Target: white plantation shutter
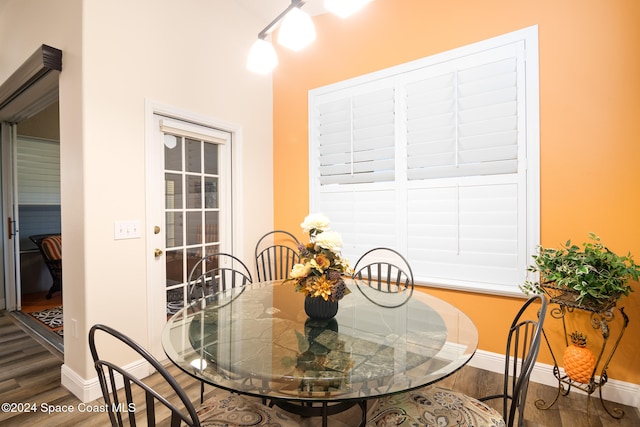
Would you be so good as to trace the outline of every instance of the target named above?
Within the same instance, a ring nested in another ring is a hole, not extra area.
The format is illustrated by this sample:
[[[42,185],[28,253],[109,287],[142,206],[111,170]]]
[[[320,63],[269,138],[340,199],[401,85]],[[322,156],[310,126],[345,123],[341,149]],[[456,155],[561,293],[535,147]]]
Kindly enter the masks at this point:
[[[396,207],[395,202],[396,194],[393,189],[377,189],[354,191],[327,191],[319,194],[319,203],[323,208],[322,212],[328,215],[331,221],[331,228],[340,232],[344,242],[343,255],[354,265],[357,258],[369,249],[378,246],[388,246],[392,247],[397,245],[397,236],[401,231],[395,222],[396,216]]]
[[[520,295],[518,285],[525,281],[527,266],[539,240],[539,129],[537,70],[537,28],[534,27],[313,91],[310,95],[310,175],[311,212],[324,212],[332,221],[332,228],[342,234],[345,244],[344,255],[354,263],[365,251],[377,246],[387,246],[398,250],[409,259],[417,282],[450,287]]]
[[[394,88],[386,88],[360,94],[348,95],[343,98],[318,105],[320,182],[324,185],[329,184],[346,184],[350,183],[392,181],[394,177]]]
[[[518,255],[518,237],[517,185],[512,183],[496,184],[434,184],[433,187],[409,190],[408,246],[412,265],[424,281],[454,285],[469,282],[506,285],[518,283],[519,271],[517,267]],[[450,273],[455,269],[455,277]]]
[[[517,57],[510,57],[506,59],[480,66],[458,71],[458,110],[459,114],[458,155],[458,164],[465,175],[503,174],[517,172],[518,124],[518,105],[517,92],[518,78]]]
[[[434,69],[443,74],[407,83],[403,88],[406,95],[406,129],[408,178],[412,180],[461,176],[491,175],[517,172],[518,148],[518,102],[523,103],[524,99],[518,99],[518,88],[524,84],[523,63],[518,61],[522,53],[522,43],[517,43],[438,64]],[[412,77],[426,74],[421,70]]]
[[[456,112],[456,96],[455,73],[442,75],[405,85],[406,95],[407,147],[408,175],[410,179],[424,178],[438,175],[437,170],[455,169],[457,145]],[[440,176],[445,175],[441,171]]]

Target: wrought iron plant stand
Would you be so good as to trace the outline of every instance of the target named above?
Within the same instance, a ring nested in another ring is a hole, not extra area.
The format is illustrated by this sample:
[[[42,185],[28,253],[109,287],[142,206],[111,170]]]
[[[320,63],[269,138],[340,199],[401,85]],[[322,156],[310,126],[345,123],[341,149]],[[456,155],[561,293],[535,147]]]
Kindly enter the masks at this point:
[[[535,403],[537,408],[544,410],[551,408],[557,401],[560,395],[567,396],[573,386],[587,394],[587,415],[590,420],[590,400],[592,394],[598,391],[601,404],[607,413],[616,420],[624,417],[624,411],[617,407],[610,409],[606,405],[602,395],[602,388],[608,381],[607,369],[630,320],[624,311],[624,307],[616,307],[617,295],[599,303],[584,302],[580,303],[576,302],[577,293],[571,289],[561,288],[545,284],[544,289],[549,296],[551,304],[558,304],[548,312],[553,318],[561,320],[564,334],[565,345],[569,346],[566,322],[566,316],[577,309],[590,312],[591,325],[593,329],[600,332],[602,337],[602,345],[596,357],[596,362],[588,382],[582,383],[572,380],[566,373],[562,372],[547,336],[543,329],[543,335],[553,359],[553,372],[558,382],[558,391],[553,401],[548,404],[542,399],[538,399]],[[615,318],[616,310],[621,314],[622,324],[613,344],[607,349],[611,335],[609,325]]]

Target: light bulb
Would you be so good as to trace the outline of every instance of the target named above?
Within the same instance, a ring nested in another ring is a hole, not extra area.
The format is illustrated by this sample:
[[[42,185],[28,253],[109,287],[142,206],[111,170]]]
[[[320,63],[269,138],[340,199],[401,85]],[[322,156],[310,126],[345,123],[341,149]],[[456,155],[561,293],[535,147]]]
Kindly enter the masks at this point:
[[[252,46],[248,56],[247,65],[248,70],[261,74],[266,74],[272,71],[278,65],[278,60],[276,52],[272,44],[262,39],[258,39]]]
[[[308,14],[296,7],[287,13],[282,22],[278,35],[278,42],[279,44],[295,51],[302,49],[312,42],[316,37],[315,27],[312,20]]]
[[[372,0],[324,0],[324,7],[330,12],[342,18],[346,18],[356,12],[362,8]]]

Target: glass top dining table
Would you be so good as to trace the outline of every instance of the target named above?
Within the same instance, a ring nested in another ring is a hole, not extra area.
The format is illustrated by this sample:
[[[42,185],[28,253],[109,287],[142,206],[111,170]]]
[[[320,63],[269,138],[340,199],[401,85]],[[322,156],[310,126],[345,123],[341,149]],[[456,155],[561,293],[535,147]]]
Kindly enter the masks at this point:
[[[347,279],[349,292],[339,303],[339,311],[333,319],[322,321],[308,319],[304,309],[304,295],[295,291],[292,283],[262,282],[223,291],[196,301],[180,310],[170,318],[163,331],[162,345],[169,359],[186,373],[206,383],[231,391],[278,401],[329,402],[361,401],[426,386],[445,378],[466,364],[474,354],[478,341],[477,329],[468,316],[452,305],[417,289],[408,299],[401,295],[387,294]]]

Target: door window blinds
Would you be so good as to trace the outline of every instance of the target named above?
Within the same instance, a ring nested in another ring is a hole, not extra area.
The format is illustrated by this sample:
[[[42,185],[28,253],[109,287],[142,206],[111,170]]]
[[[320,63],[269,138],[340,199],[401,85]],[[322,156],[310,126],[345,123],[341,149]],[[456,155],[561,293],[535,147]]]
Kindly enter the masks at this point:
[[[343,235],[346,256],[354,260],[368,249],[377,246],[390,246],[403,252],[409,259],[417,281],[443,286],[511,294],[519,293],[518,285],[524,281],[527,266],[539,240],[538,135],[537,29],[534,27],[366,76],[310,91],[310,186],[311,211],[321,211],[332,219],[334,229]]]

